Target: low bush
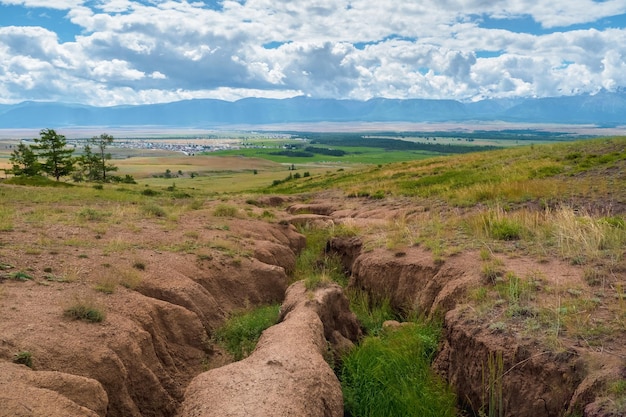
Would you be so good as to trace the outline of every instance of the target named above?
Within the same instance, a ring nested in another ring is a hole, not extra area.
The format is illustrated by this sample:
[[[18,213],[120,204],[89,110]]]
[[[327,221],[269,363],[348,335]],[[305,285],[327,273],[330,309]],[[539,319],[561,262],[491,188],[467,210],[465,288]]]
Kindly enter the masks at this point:
[[[107,213],[91,208],[85,208],[78,212],[78,217],[85,220],[90,221],[103,221],[106,217],[110,217],[112,213]]]
[[[162,207],[155,204],[148,204],[142,207],[143,212],[151,216],[156,217],[167,217],[167,212]]]
[[[160,193],[150,188],[144,188],[146,189],[142,190],[141,194],[145,196],[156,196]]]
[[[214,210],[213,212],[214,216],[219,217],[236,217],[238,210],[236,206],[225,204],[219,204]]]

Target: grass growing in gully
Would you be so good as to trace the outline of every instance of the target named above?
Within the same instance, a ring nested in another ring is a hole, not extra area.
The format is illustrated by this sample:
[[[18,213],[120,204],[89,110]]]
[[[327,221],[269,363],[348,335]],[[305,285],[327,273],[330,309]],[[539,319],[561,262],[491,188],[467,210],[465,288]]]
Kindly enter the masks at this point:
[[[238,313],[234,315],[224,323],[224,325],[217,329],[213,337],[213,341],[221,345],[232,355],[234,360],[238,361],[250,355],[254,349],[262,332],[273,325],[277,322],[280,307],[279,303]]]
[[[455,397],[445,383],[431,371],[430,365],[437,348],[441,329],[439,324],[425,321],[406,324],[395,330],[383,330],[383,321],[400,318],[398,314],[394,311],[388,299],[376,299],[357,289],[352,289],[346,292],[351,309],[357,316],[366,335],[360,344],[343,357],[339,372],[344,394],[346,414],[354,417],[437,416],[455,416]],[[354,228],[347,227],[331,228],[307,228],[300,229],[307,237],[307,247],[298,257],[295,278],[304,279],[308,289],[312,289],[325,282],[338,282],[345,286],[347,281],[338,259],[325,253],[326,244],[332,236],[352,236],[355,232]]]
[[[340,236],[353,236],[358,232],[354,227],[340,225],[323,228],[325,227],[302,226],[298,231],[306,236],[306,246],[299,255],[296,261],[296,267],[293,276],[293,281],[304,280],[307,289],[312,290],[325,283],[334,282],[346,288],[348,279],[345,275],[340,260],[336,254],[326,253],[325,249],[328,241],[333,237]]]
[[[431,371],[430,365],[437,348],[440,327],[433,323],[413,323],[393,330],[386,330],[377,337],[367,338],[343,358],[340,376],[344,395],[345,408],[349,416],[362,417],[383,417],[410,416],[421,417],[429,416],[436,417],[455,416],[455,396],[442,380]]]
[[[363,330],[366,335],[377,336],[382,332],[384,322],[388,320],[395,320],[399,319],[399,315],[394,311],[388,298],[377,299],[373,299],[367,292],[352,288],[345,293],[350,302],[350,310],[355,313],[360,323]]]

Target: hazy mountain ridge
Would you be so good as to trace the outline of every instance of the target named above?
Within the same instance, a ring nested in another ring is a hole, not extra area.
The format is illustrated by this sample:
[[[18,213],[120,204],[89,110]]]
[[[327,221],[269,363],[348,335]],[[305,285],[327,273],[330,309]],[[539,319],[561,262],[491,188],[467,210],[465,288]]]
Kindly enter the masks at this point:
[[[301,97],[282,99],[248,98],[233,102],[211,99],[199,99],[160,104],[129,106],[99,107],[76,104],[41,102],[25,102],[14,105],[0,105],[0,128],[25,128],[83,126],[139,126],[150,125],[176,127],[207,127],[234,124],[266,124],[302,122],[386,122],[436,122],[499,121],[539,123],[593,124],[607,126],[626,124],[626,91],[613,92],[602,91],[596,94],[532,99],[496,99],[467,103],[451,100],[407,99],[408,100],[376,98],[367,101],[305,98]]]

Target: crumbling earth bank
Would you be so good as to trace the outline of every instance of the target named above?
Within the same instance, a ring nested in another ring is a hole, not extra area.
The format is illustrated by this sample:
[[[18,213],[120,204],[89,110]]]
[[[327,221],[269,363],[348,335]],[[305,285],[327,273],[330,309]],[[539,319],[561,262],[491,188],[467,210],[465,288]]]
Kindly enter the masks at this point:
[[[280,323],[268,329],[263,333],[255,350],[248,358],[204,373],[194,379],[187,389],[179,417],[205,417],[272,416],[339,417],[344,415],[342,393],[340,383],[325,359],[325,355],[330,354],[326,338],[334,340],[335,346],[350,344],[359,337],[360,331],[355,317],[349,310],[347,300],[338,286],[334,285],[316,290],[312,296],[301,281],[288,288],[285,302],[282,306]]]
[[[587,416],[617,416],[604,396],[608,381],[621,379],[626,373],[623,333],[617,333],[610,339],[612,343],[601,350],[561,336],[558,346],[550,346],[545,340],[527,335],[523,330],[508,332],[492,326],[494,319],[488,315],[481,317],[468,300],[469,291],[482,285],[481,268],[478,254],[469,252],[450,257],[442,263],[434,263],[430,254],[418,247],[407,248],[398,253],[382,249],[362,250],[361,240],[354,238],[334,238],[326,249],[338,253],[351,276],[349,285],[367,292],[373,297],[387,297],[396,309],[407,311],[414,309],[428,316],[443,318],[444,335],[442,345],[433,366],[450,384],[456,392],[459,404],[471,413],[478,414],[489,409],[490,400],[498,404],[498,409],[493,411],[512,417],[559,416],[578,413]],[[545,277],[550,282],[568,283],[572,286],[582,285],[581,273],[570,265],[554,260],[548,263],[538,263],[530,259],[504,259],[504,269],[517,271],[522,277],[531,272]]]
[[[202,260],[193,254],[137,250],[132,257],[148,260],[141,284],[132,290],[119,285],[111,295],[95,291],[90,277],[99,274],[99,265],[94,263],[92,272],[83,279],[72,282],[49,281],[37,278],[24,282],[4,280],[0,309],[0,387],[0,416],[99,416],[120,417],[173,416],[183,400],[184,390],[194,376],[202,372],[208,355],[212,353],[208,340],[211,333],[232,310],[251,305],[282,302],[288,282],[286,271],[294,269],[296,252],[302,248],[305,239],[292,226],[242,221],[230,229],[249,240],[254,247],[238,260],[220,253]],[[101,324],[76,321],[63,317],[62,310],[76,299],[87,299],[107,313],[106,319]],[[15,353],[26,350],[32,355],[33,369],[12,363]],[[26,269],[16,257],[12,262],[16,269]],[[98,259],[100,255],[95,251],[85,259]],[[262,261],[254,257],[255,252]]]

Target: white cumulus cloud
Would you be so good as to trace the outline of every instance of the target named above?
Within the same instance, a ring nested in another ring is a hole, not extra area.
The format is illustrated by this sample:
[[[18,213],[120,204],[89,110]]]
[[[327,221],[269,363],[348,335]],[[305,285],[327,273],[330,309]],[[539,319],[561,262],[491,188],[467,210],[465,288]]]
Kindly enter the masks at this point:
[[[101,104],[147,103],[206,97],[234,100],[245,96],[284,97],[302,94],[317,97],[369,99],[373,97],[475,100],[484,97],[539,97],[611,90],[626,87],[626,3],[622,0],[517,0],[425,0],[421,1],[371,0],[222,0],[209,7],[208,2],[176,0],[143,1],[133,0],[0,0],[0,14],[3,6],[20,7],[25,13],[46,8],[64,12],[66,18],[54,26],[43,20],[39,24],[0,26],[0,92],[5,103],[26,100],[55,100]],[[70,41],[54,32],[65,23],[79,30]]]

